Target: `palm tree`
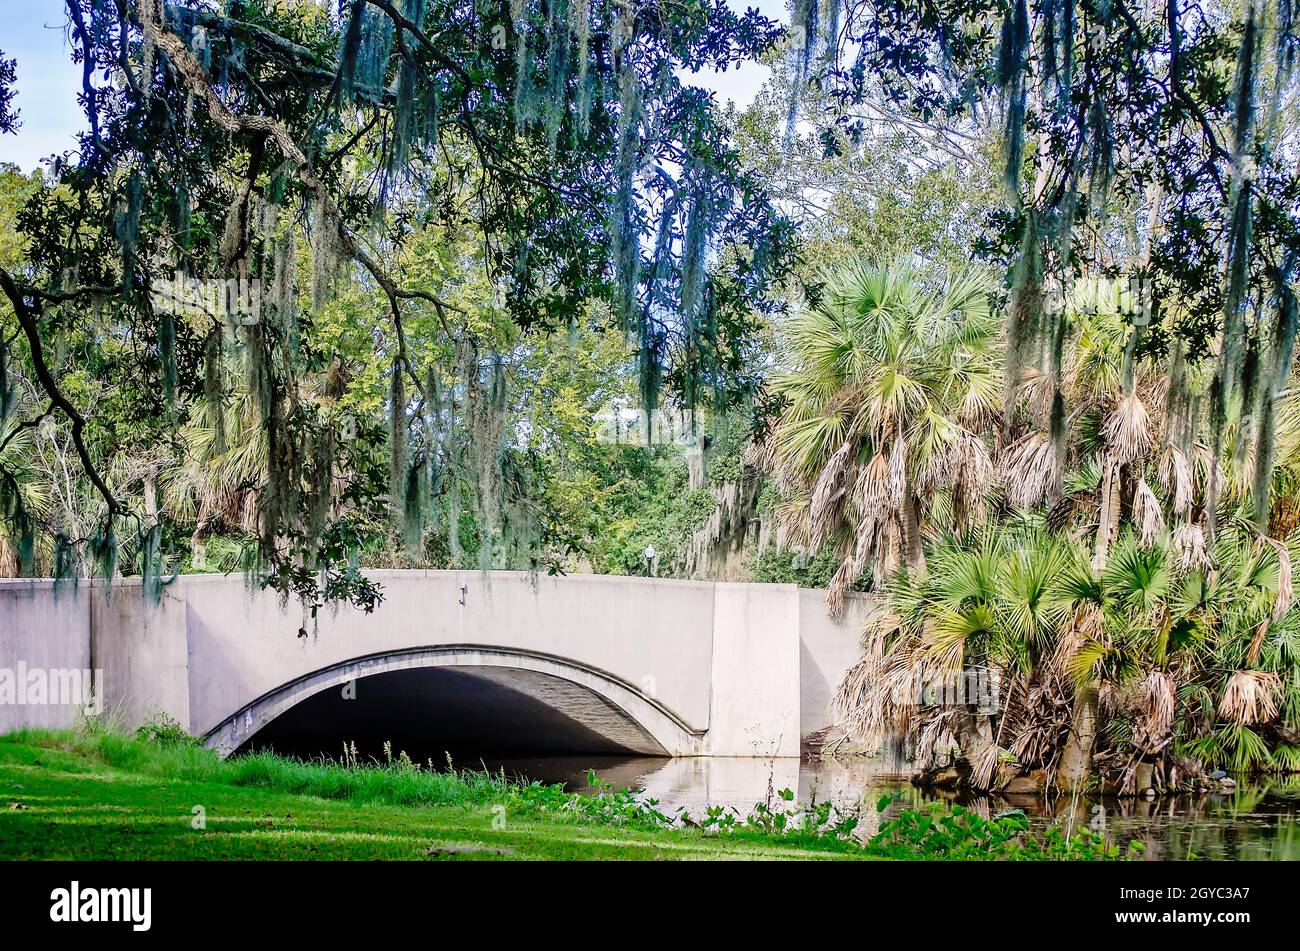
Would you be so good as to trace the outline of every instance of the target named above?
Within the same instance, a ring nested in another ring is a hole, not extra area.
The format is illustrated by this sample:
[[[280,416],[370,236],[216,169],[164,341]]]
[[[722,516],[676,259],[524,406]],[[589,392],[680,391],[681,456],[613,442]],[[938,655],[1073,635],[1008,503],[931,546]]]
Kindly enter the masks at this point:
[[[1001,389],[998,354],[999,326],[989,308],[991,284],[981,270],[965,269],[942,281],[898,260],[858,260],[830,279],[823,300],[796,315],[787,333],[787,370],[774,383],[788,403],[776,429],[774,449],[785,501],[782,512],[783,534],[800,542],[811,555],[831,545],[842,561],[830,586],[830,604],[836,610],[846,592],[872,564],[879,579],[901,561],[911,569],[923,567],[922,526],[932,499],[939,495],[956,525],[980,516],[994,467],[983,437],[990,428]]]
[[[33,463],[35,429],[20,422],[17,414],[11,414],[0,425],[0,578],[18,577],[24,561],[32,560],[36,552],[25,550],[33,541],[12,532],[13,526],[41,516],[47,512],[50,502],[50,494]]]
[[[180,432],[185,448],[184,457],[161,472],[163,509],[178,522],[194,526],[191,542],[192,564],[200,569],[208,566],[208,540],[223,532],[250,537],[256,532],[258,523],[257,494],[265,479],[268,466],[268,439],[253,397],[243,388],[221,403],[222,421],[219,429],[213,412],[205,402]]]

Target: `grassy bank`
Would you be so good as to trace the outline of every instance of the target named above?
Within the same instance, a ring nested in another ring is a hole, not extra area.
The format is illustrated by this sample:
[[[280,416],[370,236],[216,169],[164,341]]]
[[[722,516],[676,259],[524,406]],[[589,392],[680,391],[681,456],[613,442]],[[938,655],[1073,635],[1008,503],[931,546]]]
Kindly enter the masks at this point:
[[[1022,815],[984,819],[957,806],[907,810],[879,804],[890,812],[876,836],[864,843],[854,836],[858,817],[840,814],[826,804],[802,809],[787,789],[743,817],[715,808],[700,816],[669,815],[630,792],[606,788],[596,795],[567,794],[561,787],[519,783],[486,773],[411,762],[401,754],[382,764],[304,762],[262,753],[224,761],[181,733],[125,735],[90,726],[79,732],[26,731],[0,737],[0,859],[837,859],[1091,859],[1129,857],[1134,852],[1084,830],[1067,835],[1057,828],[1031,834]]]
[[[0,854],[1,858],[132,859],[616,859],[847,858],[865,856],[859,844],[811,834],[773,834],[750,830],[710,833],[689,827],[669,829],[626,796],[576,797],[551,787],[518,785],[483,773],[435,771],[403,763],[367,768],[300,762],[263,754],[224,762],[205,749],[185,742],[156,742],[96,730],[87,734],[24,732],[0,738]]]

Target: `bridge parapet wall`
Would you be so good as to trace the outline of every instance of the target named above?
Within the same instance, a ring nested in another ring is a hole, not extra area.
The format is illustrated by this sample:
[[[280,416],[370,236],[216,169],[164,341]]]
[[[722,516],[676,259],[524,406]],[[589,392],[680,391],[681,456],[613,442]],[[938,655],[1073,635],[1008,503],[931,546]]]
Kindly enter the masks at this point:
[[[735,756],[797,756],[801,736],[825,726],[828,692],[855,657],[862,606],[851,601],[847,625],[826,620],[819,594],[784,585],[734,584],[604,576],[538,576],[517,572],[378,571],[371,575],[384,586],[385,602],[370,616],[348,605],[325,609],[313,620],[294,601],[284,606],[273,592],[251,589],[242,576],[194,575],[177,578],[156,607],[141,599],[138,582],[94,583],[55,598],[49,581],[0,581],[0,670],[18,664],[103,669],[97,690],[108,713],[130,729],[162,710],[195,734],[209,734],[240,711],[293,683],[368,657],[432,649],[485,648],[532,657],[552,657],[602,678],[643,711],[647,703],[661,708],[694,738],[670,752]],[[76,722],[76,708],[0,706],[0,734],[26,726],[67,727]]]
[[[9,681],[0,683],[0,734],[26,728],[67,729],[76,723],[81,707],[73,704],[39,703],[26,702],[26,683],[28,672],[69,671],[92,671],[90,644],[90,605],[88,599],[61,592],[56,598],[53,581],[36,579],[0,582],[0,679]],[[13,691],[13,697],[4,696],[4,691]]]

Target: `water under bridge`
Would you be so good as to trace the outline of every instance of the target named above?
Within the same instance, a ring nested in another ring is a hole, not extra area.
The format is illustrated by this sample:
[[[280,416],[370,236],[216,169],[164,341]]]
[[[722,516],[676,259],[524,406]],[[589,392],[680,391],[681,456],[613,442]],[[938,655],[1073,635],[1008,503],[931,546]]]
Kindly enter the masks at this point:
[[[49,580],[0,580],[0,670],[94,670],[95,695],[106,715],[129,729],[164,712],[224,754],[293,736],[335,751],[338,737],[385,737],[402,750],[431,737],[460,747],[583,753],[797,757],[801,739],[827,726],[829,694],[857,655],[860,630],[871,601],[851,596],[842,621],[828,618],[822,592],[788,586],[600,576],[547,576],[516,572],[392,570],[370,573],[383,586],[384,602],[370,615],[349,606],[324,607],[313,621],[273,592],[256,590],[240,575],[184,575],[169,583],[157,605],[141,598],[138,580],[88,583],[58,594]],[[0,734],[26,726],[67,727],[81,714],[74,705],[0,703]]]

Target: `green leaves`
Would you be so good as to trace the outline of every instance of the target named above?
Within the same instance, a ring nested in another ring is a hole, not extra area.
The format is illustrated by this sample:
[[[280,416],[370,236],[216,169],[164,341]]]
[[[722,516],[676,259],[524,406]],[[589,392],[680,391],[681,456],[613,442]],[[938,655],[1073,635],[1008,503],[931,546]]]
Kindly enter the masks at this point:
[[[1169,558],[1167,550],[1162,545],[1144,549],[1132,534],[1125,534],[1113,548],[1103,572],[1103,582],[1107,598],[1123,607],[1142,613],[1148,613],[1156,609],[1163,601],[1167,593],[1170,579]]]
[[[993,609],[988,604],[976,603],[958,612],[939,605],[935,608],[930,618],[926,647],[937,668],[944,670],[959,670],[965,661],[967,643],[972,641],[972,654],[984,653],[975,646],[982,638],[984,642],[978,646],[987,648],[988,642],[997,632]]]
[[[1065,546],[1048,541],[1041,547],[1017,552],[1005,562],[1001,603],[1004,627],[1011,641],[1025,645],[1038,655],[1052,648],[1066,614],[1056,587],[1059,578],[1068,561]]]
[[[1066,832],[1056,825],[1035,830],[1023,811],[1015,808],[988,820],[963,806],[935,803],[921,809],[905,809],[882,822],[879,830],[866,845],[870,852],[896,859],[980,860],[1127,860],[1139,858],[1143,847],[1135,841],[1123,845],[1085,827]],[[893,801],[893,797],[883,797],[877,809],[883,813]]]

